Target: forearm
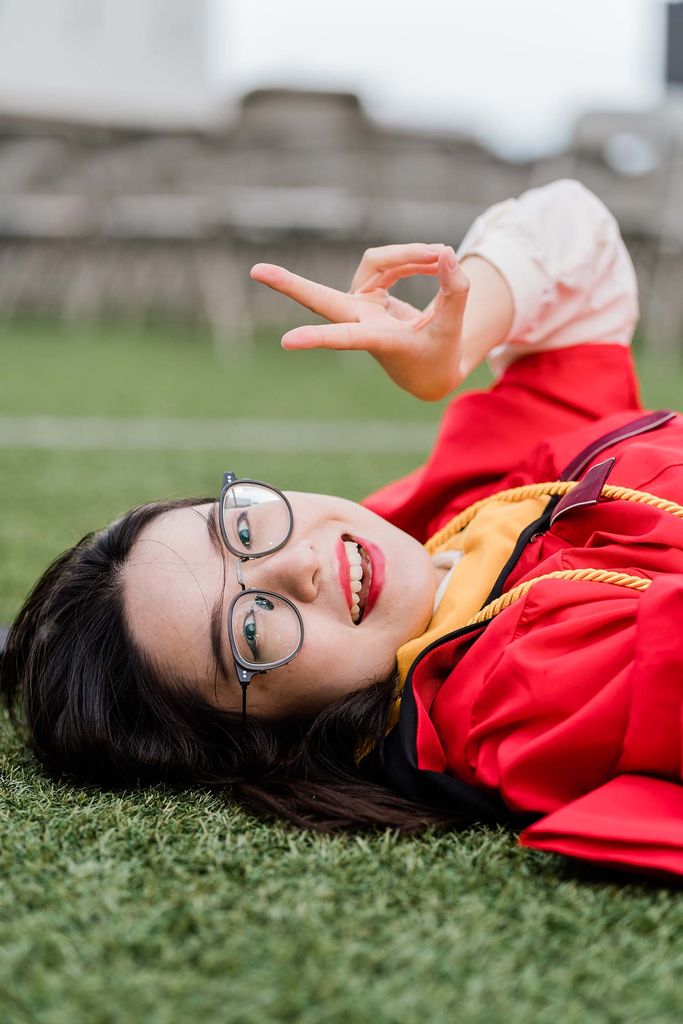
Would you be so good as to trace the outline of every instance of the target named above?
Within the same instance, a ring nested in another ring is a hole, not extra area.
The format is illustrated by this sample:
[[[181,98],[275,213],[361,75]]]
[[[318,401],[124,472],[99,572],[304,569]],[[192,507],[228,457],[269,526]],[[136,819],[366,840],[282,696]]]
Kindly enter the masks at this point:
[[[491,350],[506,340],[514,318],[514,307],[512,291],[503,275],[483,257],[473,255],[462,258],[461,265],[471,284],[463,322],[460,367],[463,378],[484,360]]]

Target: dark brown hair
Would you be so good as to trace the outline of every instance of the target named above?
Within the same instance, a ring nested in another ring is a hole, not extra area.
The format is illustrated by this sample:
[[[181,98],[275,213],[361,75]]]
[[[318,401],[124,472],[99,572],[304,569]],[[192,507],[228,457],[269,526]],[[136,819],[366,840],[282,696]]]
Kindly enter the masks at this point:
[[[444,813],[409,801],[355,765],[355,753],[360,743],[381,744],[390,707],[395,695],[395,679],[379,682],[334,702],[312,719],[271,722],[217,709],[181,680],[165,680],[133,640],[126,626],[120,572],[141,530],[160,513],[209,501],[195,498],[147,504],[134,509],[102,531],[89,534],[53,562],[35,586],[10,629],[0,671],[1,690],[16,722],[19,707],[32,749],[49,772],[113,788],[156,783],[204,786],[228,795],[249,809],[321,831],[390,826],[406,832],[452,820]]]

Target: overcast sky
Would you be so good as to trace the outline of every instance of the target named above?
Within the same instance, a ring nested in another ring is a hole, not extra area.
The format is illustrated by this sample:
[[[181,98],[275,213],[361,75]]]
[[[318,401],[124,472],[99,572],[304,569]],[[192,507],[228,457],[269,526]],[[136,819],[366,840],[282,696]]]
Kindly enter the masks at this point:
[[[659,0],[423,0],[418,4],[404,0],[270,0],[215,0],[220,26],[215,35],[214,62],[223,82],[238,90],[266,84],[350,89],[360,92],[370,112],[384,121],[471,130],[503,152],[521,157],[565,143],[573,118],[584,109],[615,106],[648,106],[662,94],[664,9]]]

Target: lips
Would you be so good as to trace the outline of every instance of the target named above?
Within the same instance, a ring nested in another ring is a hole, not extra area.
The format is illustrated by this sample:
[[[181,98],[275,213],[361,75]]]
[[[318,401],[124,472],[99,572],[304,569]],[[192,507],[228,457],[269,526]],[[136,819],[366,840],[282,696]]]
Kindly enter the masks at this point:
[[[377,545],[361,537],[354,538],[365,551],[372,567],[372,574],[364,610],[362,618],[367,617],[379,598],[385,579],[386,560],[382,551]]]
[[[344,537],[340,537],[337,543],[338,578],[348,606],[350,611],[352,606],[352,594],[350,586],[350,579],[349,564],[344,543]]]

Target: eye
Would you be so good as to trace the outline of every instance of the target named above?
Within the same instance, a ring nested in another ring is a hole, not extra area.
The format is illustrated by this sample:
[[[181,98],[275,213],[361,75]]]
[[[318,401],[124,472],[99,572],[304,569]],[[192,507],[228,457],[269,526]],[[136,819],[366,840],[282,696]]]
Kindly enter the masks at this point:
[[[255,604],[262,608],[263,608],[273,611],[275,606],[274,606],[273,602],[263,595],[257,595],[255,599]]]
[[[243,622],[242,631],[247,644],[255,659],[259,660],[260,656],[259,649],[259,639],[256,622],[254,615],[251,611],[248,613]]]
[[[252,539],[251,534],[251,530],[248,517],[245,512],[241,512],[238,517],[236,526],[238,537],[241,543],[246,549],[250,549]]]

